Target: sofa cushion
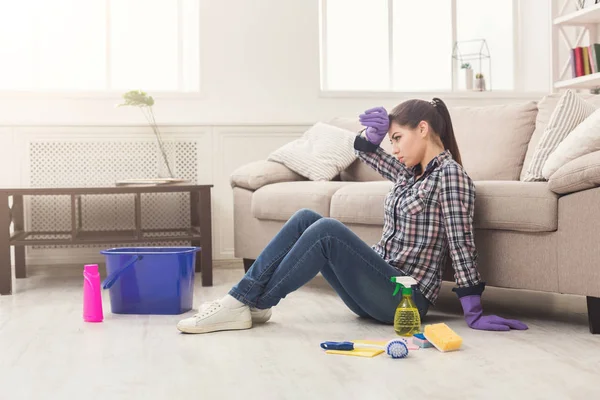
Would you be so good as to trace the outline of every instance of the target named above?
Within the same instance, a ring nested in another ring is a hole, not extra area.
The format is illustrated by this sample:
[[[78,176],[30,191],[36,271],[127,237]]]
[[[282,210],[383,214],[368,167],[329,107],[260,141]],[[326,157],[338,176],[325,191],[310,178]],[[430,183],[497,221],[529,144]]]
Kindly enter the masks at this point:
[[[535,123],[535,128],[528,146],[522,171],[520,175],[520,180],[524,179],[538,144],[549,122],[549,120],[563,93],[555,93],[544,97],[538,104],[538,110]],[[596,95],[582,93],[578,93],[577,95],[592,104],[598,109],[600,106],[600,96]]]
[[[361,182],[384,181],[388,181],[385,178],[364,162],[361,159],[357,158],[350,166],[341,172],[340,177],[341,181]]]
[[[325,217],[330,216],[330,211],[331,199],[334,193],[342,187],[352,183],[337,181],[300,181],[298,182],[282,182],[264,186],[255,191],[252,197],[251,211],[254,218],[271,220],[286,221],[297,211],[303,208],[308,208],[316,212]]]
[[[474,180],[518,180],[522,169],[529,142],[536,126],[537,105],[534,101],[525,103],[501,105],[470,107],[453,107],[449,109],[455,133],[465,169]],[[346,181],[379,181],[386,180],[374,171],[358,158],[347,168],[341,172],[341,180]],[[336,118],[327,122],[331,124],[358,132],[362,127],[358,121],[351,118]],[[380,146],[391,154],[391,143],[385,138]]]
[[[343,187],[336,191],[331,200],[331,217],[339,220],[344,223],[354,224],[375,225],[383,226],[384,210],[383,204],[386,196],[392,188],[393,183],[389,181],[383,181],[381,182],[357,182]]]
[[[340,178],[344,181],[362,182],[383,181],[389,181],[359,158],[356,159],[351,165],[342,172]],[[392,155],[392,149],[391,142],[384,138],[380,146],[383,150]]]
[[[230,185],[233,187],[241,187],[251,190],[255,190],[266,185],[279,182],[294,181],[301,181],[307,179],[292,171],[282,164],[272,161],[260,160],[243,165],[237,169],[230,175]]]
[[[545,179],[549,179],[557,170],[571,161],[596,151],[600,150],[600,109],[597,109],[587,118],[578,125],[556,148],[554,152],[549,155],[542,169],[542,174]]]
[[[550,178],[548,182],[550,190],[558,194],[566,194],[584,190],[600,186],[600,151],[596,151],[575,159],[567,163],[556,171]]]
[[[558,145],[579,125],[589,116],[593,114],[595,110],[595,106],[583,99],[571,90],[567,90],[559,101],[541,138],[536,148],[530,163],[526,175],[521,179],[524,181],[546,181],[542,173],[542,170],[550,154],[555,151]]]
[[[279,162],[283,164],[291,170],[313,181],[329,181],[337,176],[357,158],[353,146],[356,135],[351,131],[321,122],[317,122],[312,126],[299,138],[288,143],[274,151],[268,156],[267,160]]]
[[[518,180],[523,164],[529,141],[534,130],[537,111],[537,106],[535,102],[528,102],[523,104],[513,104],[475,107],[454,107],[449,109],[454,129],[465,170],[473,180]]]
[[[556,230],[558,225],[558,195],[551,191],[547,182],[495,181],[475,181],[476,195],[474,223],[476,228],[537,232],[546,232]]]
[[[557,195],[548,189],[548,183],[527,183],[516,181],[475,181],[476,191],[476,198],[474,224],[475,228],[523,231],[552,231],[557,229]],[[331,201],[331,216],[345,223],[353,224],[376,225],[382,226],[384,217],[384,199],[392,186],[392,182],[362,182],[345,186],[336,191]]]

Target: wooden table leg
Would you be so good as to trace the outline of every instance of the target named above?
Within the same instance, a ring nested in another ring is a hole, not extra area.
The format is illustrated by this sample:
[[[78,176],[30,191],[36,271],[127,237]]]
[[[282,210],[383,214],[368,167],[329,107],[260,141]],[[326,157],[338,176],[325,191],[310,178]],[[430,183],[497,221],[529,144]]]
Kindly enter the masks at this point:
[[[8,295],[12,294],[12,278],[10,246],[10,232],[11,212],[9,207],[8,194],[4,194],[0,193],[0,295]]]
[[[192,228],[200,228],[200,215],[199,211],[200,205],[200,195],[198,191],[190,192],[190,220]],[[197,253],[195,264],[195,272],[201,272],[201,255]],[[193,240],[191,243],[192,246],[197,247],[203,246],[200,240]]]
[[[136,192],[134,199],[135,224],[136,236],[137,240],[142,240],[143,238],[142,225],[142,209],[141,194]]]
[[[212,286],[213,282],[212,260],[212,229],[211,206],[211,187],[204,187],[199,192],[200,198],[198,210],[199,214],[201,234],[201,262],[202,286]]]
[[[12,209],[14,225],[14,231],[25,231],[24,222],[24,210],[23,195],[14,195],[13,198],[13,205]],[[26,278],[25,246],[15,246],[15,274],[17,279]]]

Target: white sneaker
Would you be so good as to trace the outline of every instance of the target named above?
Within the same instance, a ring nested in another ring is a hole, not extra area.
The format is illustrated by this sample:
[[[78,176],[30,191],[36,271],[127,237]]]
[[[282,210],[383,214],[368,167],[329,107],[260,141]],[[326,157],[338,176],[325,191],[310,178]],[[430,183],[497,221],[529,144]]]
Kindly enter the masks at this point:
[[[192,317],[181,320],[177,325],[177,329],[185,333],[206,333],[227,330],[235,330],[248,329],[252,327],[252,319],[249,307],[245,306],[234,308],[228,308],[222,305],[219,301],[208,303],[208,306],[204,307],[196,314]]]
[[[254,323],[266,323],[270,319],[272,315],[272,311],[271,308],[267,309],[260,309],[252,308],[250,309],[251,313],[252,321]]]
[[[254,323],[260,324],[261,323],[265,323],[270,320],[271,316],[272,316],[272,312],[271,308],[267,309],[256,309],[258,308],[250,308],[252,321]],[[213,303],[218,302],[218,300],[214,301],[202,303],[199,307],[200,311],[208,309]]]

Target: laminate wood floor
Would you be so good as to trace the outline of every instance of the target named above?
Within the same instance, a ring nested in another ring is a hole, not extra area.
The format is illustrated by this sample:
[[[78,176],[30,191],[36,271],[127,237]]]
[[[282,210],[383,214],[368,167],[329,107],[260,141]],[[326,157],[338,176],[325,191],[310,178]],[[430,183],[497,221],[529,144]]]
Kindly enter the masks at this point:
[[[108,293],[104,293],[105,321],[97,325],[82,322],[82,279],[80,267],[31,267],[28,279],[15,281],[15,295],[0,297],[0,399],[251,399],[595,399],[600,398],[600,335],[591,335],[588,330],[584,297],[487,288],[484,294],[485,312],[521,319],[529,325],[529,331],[500,333],[471,330],[463,322],[459,303],[448,284],[444,286],[438,307],[432,309],[424,323],[445,322],[464,338],[463,348],[459,352],[442,353],[434,349],[412,351],[407,359],[394,360],[383,355],[373,358],[326,355],[318,345],[323,340],[385,339],[394,338],[392,327],[357,318],[344,305],[321,277],[287,297],[274,309],[272,321],[249,330],[198,335],[180,334],[175,327],[178,320],[195,312],[177,316],[111,315]],[[216,264],[213,288],[204,288],[196,281],[195,304],[221,297],[244,274],[240,262]]]

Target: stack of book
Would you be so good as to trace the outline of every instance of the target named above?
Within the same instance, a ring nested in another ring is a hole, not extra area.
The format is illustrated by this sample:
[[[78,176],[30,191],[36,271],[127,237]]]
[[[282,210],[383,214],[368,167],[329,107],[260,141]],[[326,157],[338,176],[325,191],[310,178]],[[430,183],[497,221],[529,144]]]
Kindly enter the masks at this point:
[[[600,72],[600,44],[595,43],[588,46],[578,47],[571,49],[571,66],[573,78],[591,74]]]

